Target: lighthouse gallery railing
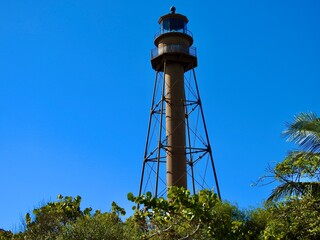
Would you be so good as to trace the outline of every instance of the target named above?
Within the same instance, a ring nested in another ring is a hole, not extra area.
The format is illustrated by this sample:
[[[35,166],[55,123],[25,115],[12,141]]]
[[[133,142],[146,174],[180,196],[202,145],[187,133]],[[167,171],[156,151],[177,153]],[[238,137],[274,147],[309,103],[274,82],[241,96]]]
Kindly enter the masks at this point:
[[[155,58],[156,57],[165,53],[182,53],[190,55],[196,57],[196,47],[188,47],[181,45],[176,44],[174,45],[169,45],[157,48],[152,49],[151,52],[151,59]]]

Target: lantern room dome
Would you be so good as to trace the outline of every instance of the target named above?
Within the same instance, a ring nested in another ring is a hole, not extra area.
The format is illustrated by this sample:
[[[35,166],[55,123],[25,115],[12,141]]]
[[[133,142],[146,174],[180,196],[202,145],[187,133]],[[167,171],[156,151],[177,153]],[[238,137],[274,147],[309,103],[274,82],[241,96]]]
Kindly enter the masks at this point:
[[[158,21],[158,22],[160,26],[160,31],[156,34],[155,38],[156,38],[163,34],[174,32],[182,33],[188,35],[192,38],[192,33],[187,29],[187,25],[188,21],[187,17],[181,14],[179,14],[175,13],[175,7],[170,7],[171,13],[165,15],[160,17]]]

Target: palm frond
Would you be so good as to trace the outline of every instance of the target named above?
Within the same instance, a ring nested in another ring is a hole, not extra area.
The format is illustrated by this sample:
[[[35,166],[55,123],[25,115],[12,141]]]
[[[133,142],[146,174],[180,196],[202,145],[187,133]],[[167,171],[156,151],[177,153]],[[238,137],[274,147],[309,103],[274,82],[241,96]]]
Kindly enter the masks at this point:
[[[288,141],[296,143],[308,151],[316,152],[320,152],[320,118],[314,113],[301,113],[296,116],[293,122],[287,124],[287,130],[284,131],[283,134],[288,137]]]
[[[302,196],[307,194],[311,194],[312,196],[319,197],[320,195],[320,182],[285,182],[279,186],[274,189],[271,194],[267,200],[267,202],[278,201],[284,199],[285,197],[292,196]]]

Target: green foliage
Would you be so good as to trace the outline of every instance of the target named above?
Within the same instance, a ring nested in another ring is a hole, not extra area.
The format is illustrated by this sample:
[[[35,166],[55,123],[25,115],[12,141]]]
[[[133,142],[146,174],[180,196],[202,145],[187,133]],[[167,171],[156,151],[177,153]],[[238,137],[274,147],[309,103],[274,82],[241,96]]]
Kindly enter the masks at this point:
[[[81,211],[80,207],[81,201],[81,197],[78,196],[74,198],[69,196],[65,197],[59,194],[57,201],[48,203],[41,207],[33,210],[33,214],[27,213],[25,217],[26,227],[24,232],[13,234],[8,231],[0,231],[0,240],[5,240],[9,239],[22,240],[28,239],[37,240],[62,240],[66,239],[71,240],[94,240],[113,239],[117,240],[136,239],[140,238],[132,221],[128,221],[124,224],[118,215],[125,215],[124,209],[120,207],[115,203],[112,203],[112,212],[103,213],[98,210],[93,214],[91,214],[93,208],[87,208]]]
[[[319,179],[320,174],[319,170],[320,166],[320,153],[315,153],[300,151],[296,151],[294,152],[290,152],[288,156],[281,163],[277,164],[275,168],[276,178],[280,179],[284,178],[289,179],[295,178],[298,174],[300,178],[303,177],[307,178],[312,179],[312,178]]]
[[[300,199],[298,198],[291,199],[290,201],[282,202],[277,203],[271,206],[267,209],[269,217],[266,227],[264,231],[264,239],[289,239],[287,240],[296,239],[306,239],[313,240],[320,239],[320,199],[315,199],[312,195],[307,195]]]
[[[58,201],[54,202],[50,202],[44,206],[37,208],[33,210],[33,217],[28,212],[25,217],[26,223],[26,236],[31,239],[55,239],[61,230],[67,223],[75,221],[78,217],[83,215],[83,213],[80,209],[81,197],[78,196],[74,198],[67,196],[68,197],[58,196]]]
[[[247,220],[245,214],[236,207],[226,202],[220,201],[216,194],[208,190],[203,190],[192,196],[189,191],[182,188],[171,187],[168,191],[168,200],[161,198],[153,198],[151,193],[135,197],[132,193],[128,194],[128,199],[139,205],[140,209],[135,208],[134,218],[133,218],[145,239],[232,239],[255,239],[255,235],[260,234],[258,228],[252,228],[250,224],[247,224]]]
[[[124,208],[121,207],[116,204],[118,203],[112,202],[112,212],[118,215],[119,217],[119,215],[123,216],[126,214],[126,210],[125,212]]]
[[[87,215],[80,217],[74,222],[67,224],[62,230],[57,239],[58,240],[68,239],[69,240],[84,240],[88,239],[93,240],[112,239],[117,240],[122,240],[126,239],[124,232],[124,225],[118,215],[114,213],[101,213],[100,211],[96,211],[96,213],[92,216]]]
[[[247,219],[246,220],[246,230],[248,233],[245,239],[253,239],[251,240],[260,239],[264,239],[263,234],[264,230],[266,227],[268,222],[271,217],[271,215],[269,211],[265,208],[256,208],[246,212]]]
[[[320,177],[320,120],[315,113],[302,113],[297,116],[293,122],[288,124],[287,130],[283,132],[289,141],[296,143],[302,150],[290,152],[284,160],[276,165],[274,169],[271,170],[271,176],[266,176],[262,178],[271,177],[280,183],[273,191],[268,199],[269,202],[283,200],[290,196],[302,197],[308,194],[318,197],[320,196],[320,185],[319,181]]]
[[[267,202],[266,212],[268,217],[263,234],[263,239],[320,239],[320,151],[320,119],[313,113],[308,114],[302,113],[296,117],[293,123],[288,124],[288,128],[284,133],[288,138],[288,140],[297,144],[303,150],[290,152],[286,158],[282,162],[278,163],[272,171],[272,177],[281,183],[272,192]]]
[[[11,231],[6,231],[2,229],[0,229],[0,240],[5,240],[12,239],[13,234],[12,233]]]

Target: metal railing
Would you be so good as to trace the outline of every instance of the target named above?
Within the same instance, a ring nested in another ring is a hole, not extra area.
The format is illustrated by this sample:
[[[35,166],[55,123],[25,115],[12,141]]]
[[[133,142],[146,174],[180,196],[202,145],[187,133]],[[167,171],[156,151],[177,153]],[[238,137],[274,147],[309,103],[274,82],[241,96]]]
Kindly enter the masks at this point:
[[[158,56],[163,54],[164,53],[182,53],[190,55],[196,57],[196,47],[188,47],[181,45],[176,44],[174,45],[169,45],[157,48],[155,48],[151,50],[151,59],[152,59]]]
[[[193,36],[192,32],[186,29],[171,30],[161,29],[160,31],[156,33],[154,38],[156,38],[163,34],[172,32],[176,32],[183,33],[192,37],[193,37]]]

